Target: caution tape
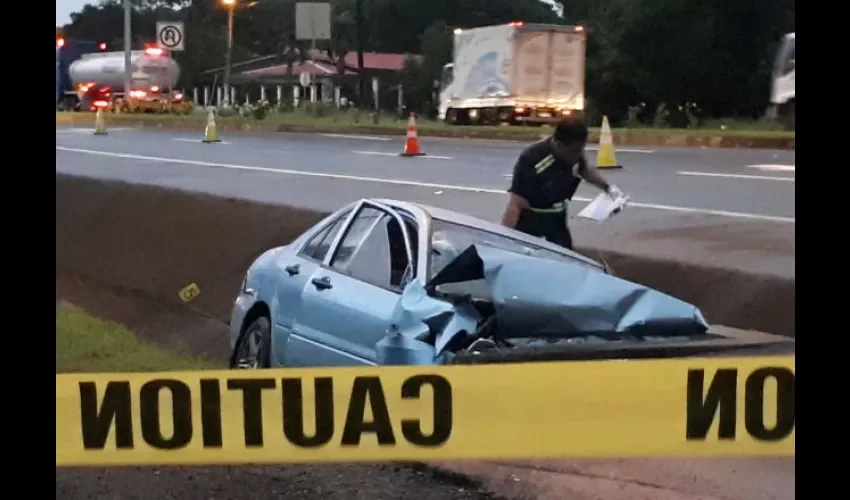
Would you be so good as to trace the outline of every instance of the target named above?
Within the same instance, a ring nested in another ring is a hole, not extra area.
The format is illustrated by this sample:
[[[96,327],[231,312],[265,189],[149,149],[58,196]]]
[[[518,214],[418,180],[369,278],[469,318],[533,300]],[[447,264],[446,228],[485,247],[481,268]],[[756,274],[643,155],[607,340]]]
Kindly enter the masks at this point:
[[[115,465],[170,465],[360,461],[659,456],[793,456],[795,435],[795,362],[793,356],[662,360],[537,363],[469,366],[195,371],[122,374],[57,374],[56,379],[56,466]]]

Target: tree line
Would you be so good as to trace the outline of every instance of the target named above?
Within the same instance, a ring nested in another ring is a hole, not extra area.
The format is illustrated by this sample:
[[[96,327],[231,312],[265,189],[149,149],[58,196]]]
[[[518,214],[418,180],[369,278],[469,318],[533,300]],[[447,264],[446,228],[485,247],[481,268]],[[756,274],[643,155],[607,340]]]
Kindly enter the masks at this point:
[[[549,0],[390,0],[332,0],[332,40],[317,42],[317,47],[338,59],[350,52],[363,51],[422,54],[422,62],[408,61],[402,76],[409,108],[422,111],[433,105],[433,82],[440,78],[442,66],[452,59],[452,29],[505,23],[516,20],[528,22],[585,25],[588,33],[586,89],[590,107],[619,123],[627,119],[654,120],[660,108],[666,109],[670,121],[685,120],[688,113],[706,118],[723,117],[759,118],[767,108],[773,60],[782,35],[795,30],[795,4],[793,0]],[[181,67],[181,85],[187,88],[200,84],[202,71],[223,66],[226,43],[226,10],[219,0],[133,0],[134,49],[152,41],[157,20],[184,21],[186,28],[186,51],[175,55]],[[235,14],[233,62],[274,54],[281,62],[290,64],[304,58],[308,44],[295,39],[295,0],[240,0]],[[123,9],[121,0],[103,0],[72,14],[63,31],[67,37],[108,42],[117,51],[123,45]]]

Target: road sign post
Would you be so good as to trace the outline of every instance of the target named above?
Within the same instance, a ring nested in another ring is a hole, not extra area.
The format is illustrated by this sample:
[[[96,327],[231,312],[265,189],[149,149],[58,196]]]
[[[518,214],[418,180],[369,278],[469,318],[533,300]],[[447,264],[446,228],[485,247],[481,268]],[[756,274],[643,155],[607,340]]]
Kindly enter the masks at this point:
[[[168,51],[183,51],[185,41],[184,22],[157,22],[156,31],[157,45],[161,48]]]

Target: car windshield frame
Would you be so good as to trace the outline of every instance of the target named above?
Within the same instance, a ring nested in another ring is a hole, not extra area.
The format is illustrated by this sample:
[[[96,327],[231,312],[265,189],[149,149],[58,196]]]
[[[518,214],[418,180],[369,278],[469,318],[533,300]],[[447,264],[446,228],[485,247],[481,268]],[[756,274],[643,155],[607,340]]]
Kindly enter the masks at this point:
[[[442,231],[445,235],[448,228],[449,233],[468,235],[468,242],[462,242],[458,245],[457,237],[448,236],[447,240],[453,244],[453,249],[458,255],[474,244],[485,245],[523,255],[533,256],[556,261],[574,263],[596,269],[596,267],[575,257],[506,235],[497,233],[449,219],[432,216],[430,223],[429,248],[430,258],[428,263],[427,276],[428,281],[434,277],[450,260],[449,258],[435,259],[433,254],[438,250],[434,248],[435,235]]]

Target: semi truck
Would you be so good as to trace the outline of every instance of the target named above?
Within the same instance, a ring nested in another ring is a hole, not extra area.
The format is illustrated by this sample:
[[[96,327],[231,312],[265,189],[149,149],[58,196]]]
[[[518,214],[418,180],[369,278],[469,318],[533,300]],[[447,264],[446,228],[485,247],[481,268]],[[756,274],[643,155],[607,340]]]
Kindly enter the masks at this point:
[[[586,32],[584,27],[544,24],[527,24],[518,20],[507,24],[466,29],[454,29],[453,61],[445,65],[439,88],[438,117],[448,123],[457,125],[480,124],[534,124],[551,123],[566,115],[583,115],[585,103],[585,78]]]
[[[770,100],[774,115],[787,129],[795,130],[795,33],[791,32],[784,36],[776,55],[773,69]]]
[[[69,40],[62,37],[57,37],[56,44],[56,99],[57,109],[75,109],[80,100],[69,74],[69,67],[84,54],[91,53],[98,51],[100,46],[97,42],[76,40]]]
[[[123,51],[106,51],[106,44],[60,38],[57,42],[56,69],[57,91],[57,110],[92,110],[98,107],[105,107],[115,100],[124,98],[124,82],[125,60]],[[165,51],[157,47],[148,47],[143,50],[131,50],[132,75],[129,101],[160,101],[179,102],[183,100],[183,94],[174,88],[179,78],[179,65]]]

